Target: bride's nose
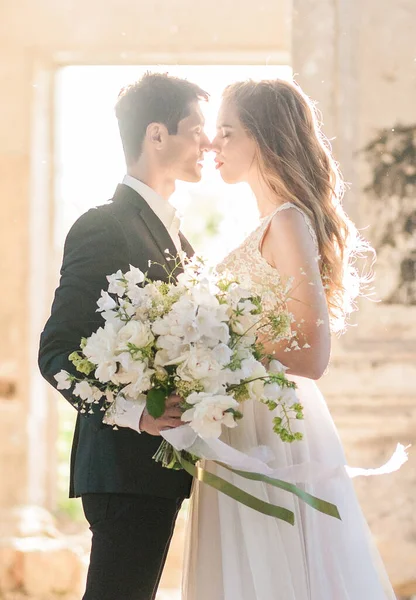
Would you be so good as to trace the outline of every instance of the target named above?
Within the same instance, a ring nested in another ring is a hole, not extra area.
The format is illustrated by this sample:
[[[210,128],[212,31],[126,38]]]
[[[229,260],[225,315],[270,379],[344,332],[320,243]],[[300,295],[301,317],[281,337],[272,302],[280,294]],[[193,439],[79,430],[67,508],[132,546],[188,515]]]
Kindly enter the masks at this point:
[[[211,150],[217,154],[220,152],[219,142],[218,135],[216,135],[212,141],[211,144]]]

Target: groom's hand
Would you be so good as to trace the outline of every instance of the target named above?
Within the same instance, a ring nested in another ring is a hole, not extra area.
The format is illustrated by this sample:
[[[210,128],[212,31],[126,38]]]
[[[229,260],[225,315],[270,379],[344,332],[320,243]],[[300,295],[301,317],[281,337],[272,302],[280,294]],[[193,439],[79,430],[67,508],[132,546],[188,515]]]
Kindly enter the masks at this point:
[[[164,414],[160,417],[156,419],[149,415],[147,408],[144,409],[139,424],[140,431],[148,433],[149,435],[160,436],[161,431],[177,427],[184,424],[181,420],[182,411],[180,407],[181,398],[176,395],[170,395],[166,401],[166,408]]]

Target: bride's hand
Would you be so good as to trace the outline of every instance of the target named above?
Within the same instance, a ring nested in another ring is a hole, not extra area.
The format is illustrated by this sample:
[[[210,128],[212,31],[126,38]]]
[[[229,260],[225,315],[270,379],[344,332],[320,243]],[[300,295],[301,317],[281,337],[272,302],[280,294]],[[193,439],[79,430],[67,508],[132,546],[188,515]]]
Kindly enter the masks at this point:
[[[160,436],[161,431],[174,428],[184,424],[181,420],[182,411],[180,407],[181,398],[176,395],[170,395],[166,401],[166,408],[164,414],[160,417],[156,419],[151,416],[145,407],[140,420],[139,427],[141,432],[145,432],[153,436]]]

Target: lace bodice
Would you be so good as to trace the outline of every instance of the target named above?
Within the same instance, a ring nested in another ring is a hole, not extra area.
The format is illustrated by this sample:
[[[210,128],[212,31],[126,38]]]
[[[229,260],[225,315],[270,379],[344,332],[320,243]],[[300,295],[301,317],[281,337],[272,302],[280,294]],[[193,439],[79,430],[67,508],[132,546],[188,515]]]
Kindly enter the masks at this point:
[[[278,207],[271,215],[262,219],[260,225],[244,240],[242,244],[225,257],[225,258],[217,267],[218,272],[229,272],[233,274],[241,284],[259,294],[268,289],[272,289],[280,283],[280,277],[278,271],[272,266],[267,261],[262,255],[260,249],[262,240],[272,219],[279,212],[291,208],[295,209],[303,215],[309,231],[314,242],[317,254],[318,254],[318,244],[316,234],[311,222],[307,215],[299,208],[293,204],[288,202]]]

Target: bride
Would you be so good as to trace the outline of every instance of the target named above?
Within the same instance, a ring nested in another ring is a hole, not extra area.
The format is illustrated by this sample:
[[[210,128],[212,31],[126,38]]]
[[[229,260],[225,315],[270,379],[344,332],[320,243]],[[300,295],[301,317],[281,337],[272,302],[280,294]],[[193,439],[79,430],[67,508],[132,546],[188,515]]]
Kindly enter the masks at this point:
[[[297,383],[300,400],[304,407],[305,419],[301,423],[303,441],[284,444],[271,428],[271,416],[266,406],[250,400],[243,403],[244,417],[237,428],[224,431],[223,440],[244,453],[262,444],[271,448],[275,459],[269,465],[275,469],[305,462],[338,465],[337,476],[304,484],[306,491],[338,505],[342,521],[328,517],[305,505],[292,495],[262,483],[245,480],[209,462],[207,468],[263,500],[286,507],[295,513],[295,526],[258,513],[197,482],[192,496],[183,587],[183,600],[391,600],[395,596],[358,504],[351,482],[343,468],[346,462],[338,435],[326,405],[314,381],[320,378],[328,365],[330,353],[330,332],[342,332],[363,283],[354,266],[354,259],[369,248],[342,209],[342,182],[318,123],[313,107],[298,86],[280,80],[236,83],[226,88],[217,123],[218,132],[213,143],[217,166],[226,183],[248,182],[255,194],[261,219],[257,228],[218,268],[229,271],[256,292],[285,278],[293,278],[292,293],[288,305],[295,318],[300,347],[296,351],[282,343],[267,349],[288,368],[287,374]]]

